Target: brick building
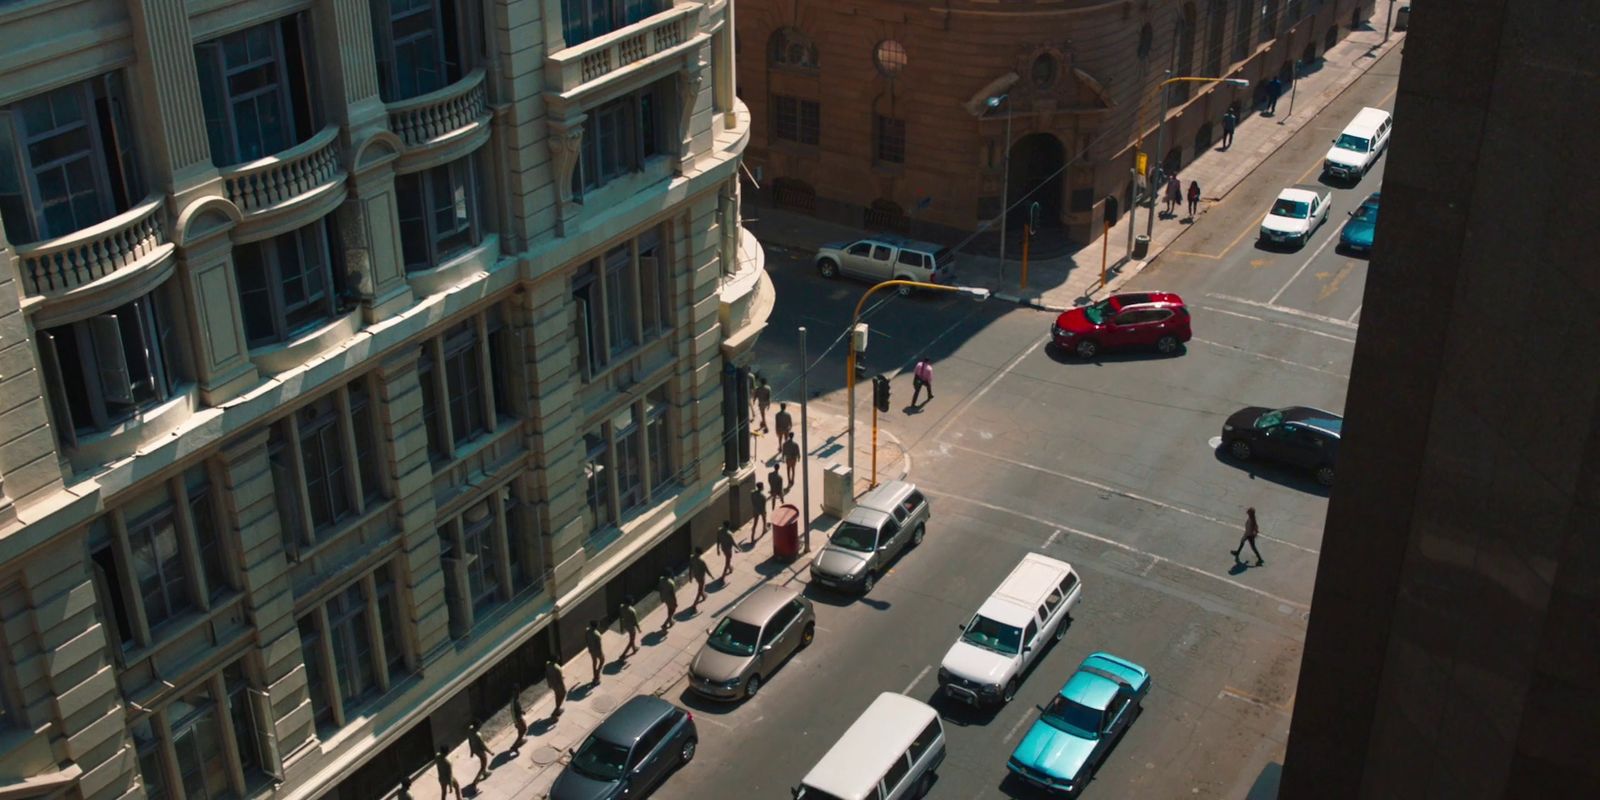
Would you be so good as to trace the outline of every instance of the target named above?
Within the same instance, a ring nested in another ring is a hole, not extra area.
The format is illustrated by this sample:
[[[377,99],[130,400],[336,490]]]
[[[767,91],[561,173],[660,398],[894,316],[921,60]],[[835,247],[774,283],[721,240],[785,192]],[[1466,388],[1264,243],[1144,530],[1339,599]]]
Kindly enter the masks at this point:
[[[949,239],[999,216],[1003,188],[1015,202],[1040,202],[1043,225],[1061,226],[1077,241],[1086,242],[1108,196],[1119,197],[1125,212],[1132,194],[1133,144],[1140,134],[1153,141],[1161,98],[1156,87],[1170,69],[1173,75],[1244,78],[1254,89],[1179,84],[1170,88],[1165,160],[1177,168],[1220,139],[1220,116],[1231,102],[1248,108],[1273,75],[1291,82],[1297,61],[1315,70],[1317,56],[1371,14],[1374,0],[957,0],[921,3],[886,0],[810,4],[799,0],[744,0],[738,9],[739,93],[751,109],[754,134],[745,161],[760,184],[762,201],[843,222]],[[1011,175],[1006,181],[1008,123]]]

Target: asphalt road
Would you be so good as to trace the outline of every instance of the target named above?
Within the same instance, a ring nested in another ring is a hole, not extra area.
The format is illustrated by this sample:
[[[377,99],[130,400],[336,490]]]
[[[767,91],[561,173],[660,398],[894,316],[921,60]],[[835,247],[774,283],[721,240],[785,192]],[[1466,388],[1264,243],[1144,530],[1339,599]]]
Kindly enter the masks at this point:
[[[946,718],[950,753],[931,796],[950,798],[1033,796],[1005,778],[1004,761],[1037,711],[1087,653],[1106,649],[1147,666],[1155,680],[1146,708],[1087,789],[1089,797],[1243,797],[1273,782],[1287,732],[1326,507],[1326,492],[1296,471],[1233,463],[1212,448],[1224,416],[1242,406],[1304,403],[1342,411],[1367,263],[1330,245],[1346,215],[1381,179],[1382,164],[1355,187],[1335,187],[1333,216],[1304,249],[1292,253],[1256,249],[1254,230],[1279,187],[1311,180],[1329,141],[1361,105],[1390,105],[1400,62],[1393,54],[1352,87],[1233,193],[1209,211],[1130,287],[1179,291],[1192,306],[1196,339],[1176,357],[1124,353],[1082,363],[1044,346],[1051,314],[948,297],[892,299],[870,315],[872,369],[906,371],[920,353],[935,359],[937,397],[920,410],[909,409],[910,375],[895,378],[894,409],[883,422],[909,450],[912,479],[927,489],[935,513],[923,545],[905,555],[868,598],[856,600],[807,589],[818,605],[817,641],[769,679],[758,698],[723,708],[674,691],[668,698],[694,709],[703,740],[697,759],[656,793],[660,798],[783,798],[876,694],[892,690],[934,702]],[[1012,704],[994,713],[976,713],[935,698],[937,665],[963,622],[1024,553],[1040,551],[1071,562],[1082,573],[1085,593],[1066,638],[1043,654]],[[802,252],[768,254],[780,305],[758,348],[758,362],[786,400],[799,399],[795,326],[809,326],[814,402],[842,416],[843,350],[823,351],[843,330],[863,285],[820,280]],[[1244,568],[1231,557],[1246,505],[1259,509],[1266,566]]]

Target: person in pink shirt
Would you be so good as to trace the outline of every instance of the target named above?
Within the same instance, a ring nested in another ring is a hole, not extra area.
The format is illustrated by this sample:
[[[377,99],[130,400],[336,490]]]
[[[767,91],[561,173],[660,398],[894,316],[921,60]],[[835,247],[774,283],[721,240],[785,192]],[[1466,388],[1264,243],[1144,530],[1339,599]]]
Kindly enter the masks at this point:
[[[919,406],[918,399],[922,390],[926,388],[928,395],[927,399],[931,401],[934,396],[932,389],[933,371],[930,363],[926,358],[922,358],[917,361],[913,371],[914,387],[912,406]]]

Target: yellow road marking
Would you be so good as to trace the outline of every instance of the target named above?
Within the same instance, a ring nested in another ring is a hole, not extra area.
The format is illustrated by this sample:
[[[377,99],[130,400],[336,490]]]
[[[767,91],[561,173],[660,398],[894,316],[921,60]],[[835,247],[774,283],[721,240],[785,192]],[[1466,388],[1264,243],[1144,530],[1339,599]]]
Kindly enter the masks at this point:
[[[1168,252],[1174,255],[1207,259],[1212,260],[1220,260],[1221,256],[1207,254],[1195,252],[1172,250]]]
[[[1318,297],[1319,301],[1325,300],[1336,292],[1343,280],[1352,273],[1356,265],[1350,261],[1346,261],[1341,269],[1333,277],[1321,290]]]
[[[1253,269],[1260,269],[1272,265],[1267,259],[1259,258],[1249,260],[1249,266]]]

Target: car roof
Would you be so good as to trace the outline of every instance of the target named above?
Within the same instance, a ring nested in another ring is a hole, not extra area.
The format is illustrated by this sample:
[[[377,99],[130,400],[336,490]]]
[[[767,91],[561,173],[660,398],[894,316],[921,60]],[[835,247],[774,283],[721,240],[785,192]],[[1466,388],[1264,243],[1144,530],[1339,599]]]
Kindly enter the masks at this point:
[[[1370,107],[1363,107],[1352,119],[1350,123],[1345,127],[1344,132],[1374,133],[1378,125],[1391,116],[1386,110]]]
[[[1185,305],[1180,296],[1172,292],[1160,291],[1149,291],[1145,292],[1131,292],[1115,294],[1111,296],[1119,310],[1131,306],[1154,305],[1158,306],[1171,305]]]
[[[1135,681],[1142,683],[1148,676],[1147,671],[1132,662],[1104,652],[1096,652],[1086,657],[1058,694],[1063,697],[1096,709],[1105,709],[1122,684],[1133,685]]]
[[[741,622],[745,622],[759,627],[765,624],[779,609],[799,596],[799,591],[781,586],[767,585],[758,588],[742,600],[728,613],[728,617]]]
[[[915,739],[938,714],[933,708],[917,700],[890,691],[878,696],[804,778],[803,783],[808,787],[844,798],[861,798],[864,785],[876,789],[879,779],[896,759],[902,757]]]
[[[878,488],[871,491],[858,500],[856,508],[864,508],[881,512],[891,513],[897,506],[902,496],[915,490],[915,486],[907,481],[896,480],[883,483]]]
[[[1284,422],[1289,423],[1294,423],[1336,436],[1341,436],[1343,418],[1335,413],[1312,407],[1296,406],[1284,410]]]
[[[856,241],[870,241],[880,243],[932,253],[936,253],[944,248],[942,245],[895,235],[871,235],[862,237]]]
[[[661,719],[676,710],[675,706],[657,697],[649,695],[636,695],[619,707],[596,728],[593,735],[609,742],[626,745],[630,745]]]
[[[1305,184],[1297,184],[1286,188],[1281,191],[1279,196],[1280,198],[1303,199],[1309,199],[1313,197],[1319,198],[1328,193],[1319,187]]]

